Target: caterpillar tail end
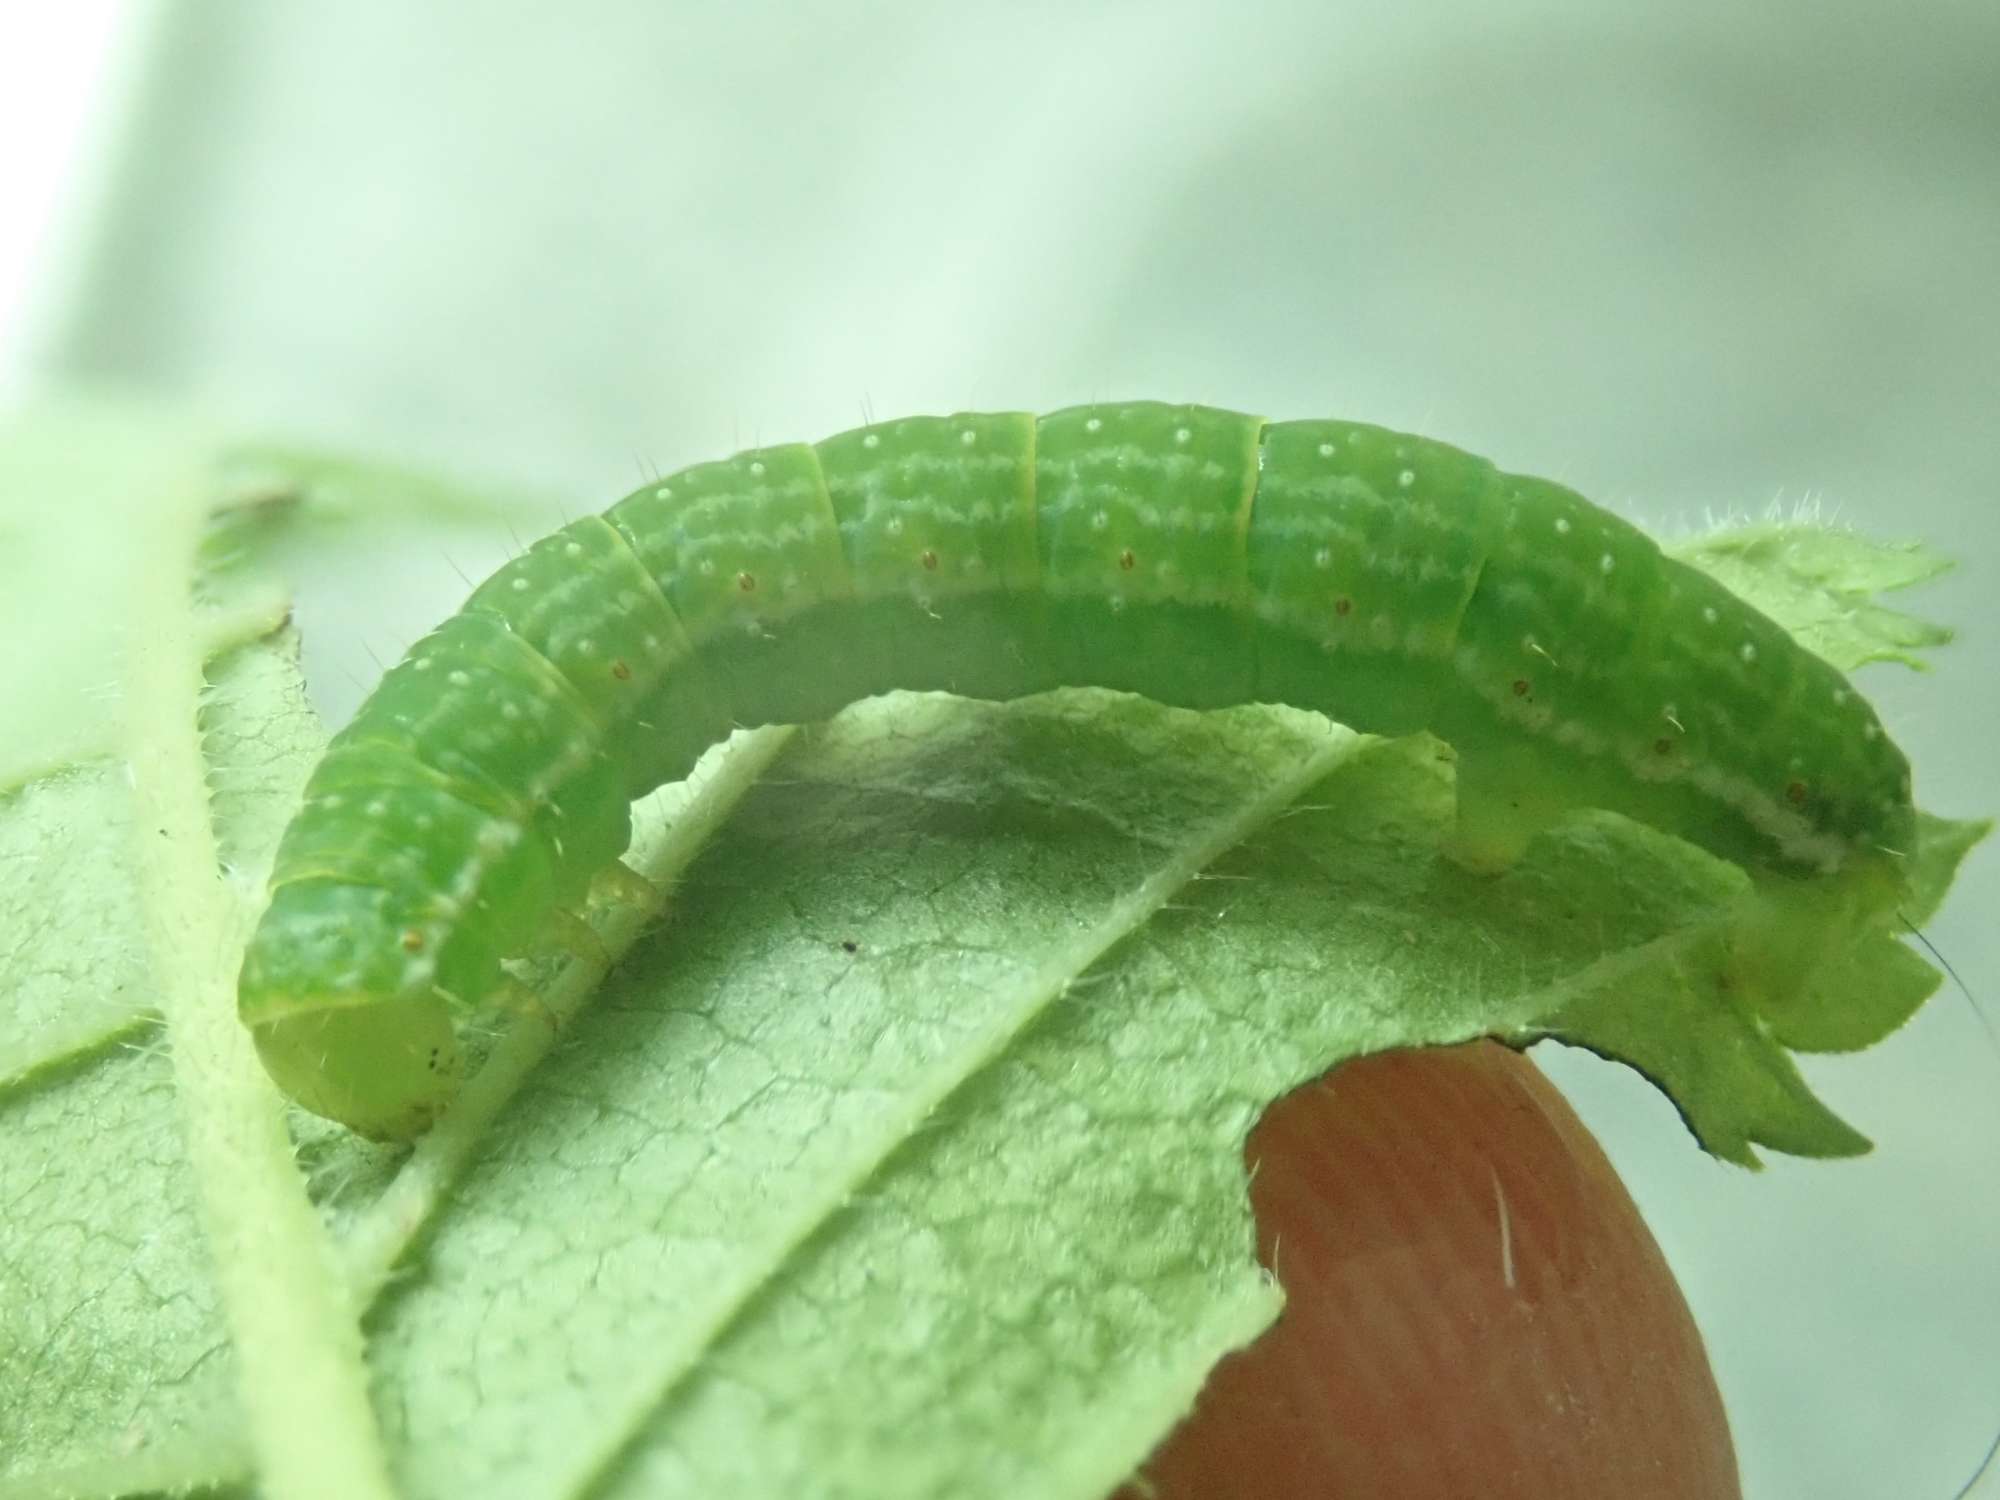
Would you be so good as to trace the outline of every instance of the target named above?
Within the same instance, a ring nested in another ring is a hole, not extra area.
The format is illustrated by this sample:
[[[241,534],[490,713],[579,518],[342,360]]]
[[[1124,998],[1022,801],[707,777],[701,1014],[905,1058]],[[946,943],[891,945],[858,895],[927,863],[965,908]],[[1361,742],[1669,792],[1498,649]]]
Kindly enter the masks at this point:
[[[308,881],[280,886],[246,951],[238,988],[238,1008],[268,1073],[283,1092],[302,1107],[378,1141],[405,1141],[425,1132],[458,1092],[464,1068],[453,1003],[438,983],[437,966],[427,952],[413,953],[395,938],[405,928],[392,900],[378,890],[333,882]]]
[[[1836,962],[1862,940],[1889,928],[1908,893],[1905,871],[1897,860],[1868,857],[1853,860],[1837,873],[1805,879],[1767,871],[1754,874],[1755,883],[1736,910],[1728,926],[1728,976],[1735,989],[1762,1009],[1795,999],[1827,964]]]

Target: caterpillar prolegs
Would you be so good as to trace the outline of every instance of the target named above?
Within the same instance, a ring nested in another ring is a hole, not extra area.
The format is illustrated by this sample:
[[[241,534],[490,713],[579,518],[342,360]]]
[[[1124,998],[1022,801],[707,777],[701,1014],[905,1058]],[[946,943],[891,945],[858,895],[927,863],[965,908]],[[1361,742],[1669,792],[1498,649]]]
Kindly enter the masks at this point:
[[[1056,411],[910,418],[686,468],[540,540],[477,587],[462,610],[418,642],[330,744],[277,851],[269,904],[242,963],[239,1008],[273,1077],[299,1103],[373,1137],[404,1138],[424,1130],[458,1086],[457,1020],[502,984],[501,961],[548,927],[627,846],[631,800],[686,773],[735,726],[816,721],[854,701],[900,687],[1002,700],[1070,685],[1116,688],[1192,709],[1269,701],[1314,710],[1365,732],[1435,732],[1459,752],[1460,861],[1504,866],[1547,821],[1580,806],[1625,813],[1746,867],[1769,898],[1765,966],[1794,969],[1832,924],[1874,924],[1896,906],[1916,832],[1907,762],[1842,675],[1706,575],[1666,557],[1645,534],[1555,483],[1509,474],[1454,447],[1373,426],[1339,421],[1276,422],[1208,407],[1134,402]]]

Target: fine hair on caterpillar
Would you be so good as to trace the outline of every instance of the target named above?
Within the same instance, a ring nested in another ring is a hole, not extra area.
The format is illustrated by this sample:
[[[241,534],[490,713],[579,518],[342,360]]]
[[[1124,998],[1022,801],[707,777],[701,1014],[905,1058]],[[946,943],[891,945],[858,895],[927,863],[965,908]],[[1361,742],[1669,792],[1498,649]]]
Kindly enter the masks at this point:
[[[1754,889],[1728,920],[1733,979],[1780,993],[1899,909],[1917,834],[1907,762],[1847,679],[1717,582],[1570,490],[1413,435],[1346,421],[1276,421],[1203,406],[1134,401],[1031,413],[966,413],[869,424],[818,443],[764,446],[662,477],[533,543],[474,589],[464,608],[417,643],[328,746],[276,854],[269,905],[243,959],[238,1006],[273,1077],[303,1106],[377,1138],[408,1138],[427,1127],[458,1087],[462,1021],[502,991],[502,962],[556,933],[628,846],[631,800],[688,774],[700,755],[738,726],[816,722],[854,701],[903,688],[1002,701],[1063,687],[1110,687],[1189,709],[1285,703],[1375,734],[1435,733],[1457,752],[1458,816],[1449,856],[1472,871],[1505,869],[1543,826],[1579,808],[1606,808],[1685,839],[1748,870]]]

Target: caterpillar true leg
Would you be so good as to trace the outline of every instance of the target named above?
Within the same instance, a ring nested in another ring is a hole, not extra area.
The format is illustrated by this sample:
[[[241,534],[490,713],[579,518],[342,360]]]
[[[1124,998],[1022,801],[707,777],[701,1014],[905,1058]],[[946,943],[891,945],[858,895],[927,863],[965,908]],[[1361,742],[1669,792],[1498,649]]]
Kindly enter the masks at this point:
[[[633,906],[646,906],[658,903],[665,895],[660,886],[621,860],[615,860],[594,875],[590,895]]]
[[[548,914],[548,926],[543,941],[576,960],[604,964],[609,962],[609,955],[599,935],[579,914],[567,908],[557,907]]]
[[[561,1018],[534,989],[510,975],[504,975],[489,998],[489,1004],[496,1014],[515,1020],[534,1020],[545,1024],[551,1033],[560,1032],[563,1023]]]

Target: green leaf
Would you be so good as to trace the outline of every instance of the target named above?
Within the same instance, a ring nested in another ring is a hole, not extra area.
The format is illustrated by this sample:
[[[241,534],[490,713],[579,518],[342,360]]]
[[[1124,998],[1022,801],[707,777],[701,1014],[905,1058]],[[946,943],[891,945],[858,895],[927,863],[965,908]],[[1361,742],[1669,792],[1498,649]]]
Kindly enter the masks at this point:
[[[1729,526],[1668,546],[1668,553],[1704,570],[1785,627],[1810,649],[1845,672],[1871,661],[1896,661],[1918,669],[1925,665],[1919,651],[1950,642],[1952,630],[1878,603],[1877,595],[1926,581],[1949,569],[1952,561],[1915,542],[1881,543],[1839,527],[1804,518]]]
[[[249,1484],[282,1496],[312,1465],[351,1460],[365,1494],[380,1452],[402,1494],[1105,1494],[1185,1410],[1214,1360],[1270,1321],[1277,1295],[1254,1262],[1239,1150],[1264,1103],[1344,1057],[1400,1045],[1555,1035],[1628,1060],[1665,1086],[1708,1149],[1747,1162],[1755,1145],[1825,1155],[1865,1144],[1804,1089],[1787,1049],[1862,1046],[1900,1022],[1936,978],[1896,942],[1870,944],[1797,1015],[1749,1011],[1720,988],[1715,915],[1743,876],[1688,847],[1607,815],[1573,821],[1498,880],[1469,877],[1436,857],[1453,809],[1451,752],[1427,737],[1385,743],[1283,709],[1187,714],[1114,693],[1070,692],[1004,706],[909,694],[862,704],[817,729],[744,735],[643,807],[635,862],[670,895],[592,914],[618,962],[544,962],[530,974],[549,1010],[496,1033],[466,1098],[412,1154],[390,1152],[294,1115],[292,1152],[231,1013],[227,980],[269,850],[319,742],[286,629],[223,645],[205,623],[267,597],[262,564],[313,503],[253,503],[203,542],[186,453],[167,466],[141,456],[120,485],[179,497],[88,598],[50,586],[43,608],[119,616],[115,705],[0,802],[0,851],[30,878],[8,885],[5,1038],[20,1059],[0,1104],[0,1497]],[[1980,828],[1934,822],[1919,884],[1923,919]],[[63,438],[42,437],[41,498],[64,494]],[[164,670],[145,625],[207,674]],[[194,485],[208,505],[242,493],[212,479]],[[163,1001],[172,1045],[138,1007]]]
[[[0,964],[8,1005],[0,1015],[0,1197],[10,1206],[0,1228],[0,1492],[107,1492],[137,1487],[174,1488],[248,1455],[237,1411],[227,1320],[210,1266],[216,1235],[200,1219],[201,1170],[181,1144],[188,1059],[164,1049],[150,1013],[166,993],[223,960],[228,939],[205,945],[192,927],[182,976],[163,985],[154,934],[159,874],[178,859],[176,832],[128,751],[148,724],[132,700],[149,652],[199,654],[255,628],[255,603],[227,588],[199,609],[175,556],[178,537],[190,561],[205,495],[207,445],[200,435],[154,419],[78,406],[13,420],[0,444],[0,524],[22,545],[6,606],[36,628],[19,638],[37,647],[8,657],[8,698],[31,709],[0,753],[15,780],[0,803],[0,847],[8,854],[8,936]],[[162,576],[173,622],[164,639],[136,630],[151,577]],[[193,737],[196,677],[178,703],[179,733]]]
[[[1950,820],[1919,811],[1919,851],[1912,870],[1913,894],[1911,904],[1903,915],[1912,926],[1921,926],[1931,920],[1941,905],[1963,859],[1994,829],[1992,819]]]
[[[0,797],[0,930],[9,936],[0,940],[0,1084],[62,1062],[137,1023],[153,1007],[137,891],[127,858],[132,841],[130,790],[121,764],[107,757],[48,774]]]
[[[11,543],[0,555],[0,632],[33,646],[0,660],[0,701],[19,707],[0,752],[0,918],[6,932],[33,936],[0,948],[0,1086],[101,1044],[143,1022],[158,1004],[148,985],[131,859],[131,783],[120,749],[125,616],[115,607],[152,563],[135,548],[148,503],[171,493],[175,471],[199,470],[201,479],[180,481],[191,500],[168,530],[195,539],[190,627],[199,657],[211,663],[212,700],[200,708],[199,728],[208,735],[218,838],[228,865],[266,860],[323,737],[305,704],[292,649],[262,650],[289,616],[289,596],[268,565],[306,529],[321,541],[341,524],[341,507],[320,511],[318,494],[371,471],[256,449],[222,449],[157,417],[93,406],[60,405],[0,424],[0,531]],[[376,478],[375,494],[394,494],[423,515],[450,514],[468,504],[436,479],[421,488],[392,471]],[[247,691],[269,697],[253,705],[235,701]],[[349,519],[369,512],[350,501]]]

